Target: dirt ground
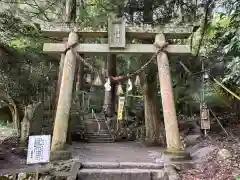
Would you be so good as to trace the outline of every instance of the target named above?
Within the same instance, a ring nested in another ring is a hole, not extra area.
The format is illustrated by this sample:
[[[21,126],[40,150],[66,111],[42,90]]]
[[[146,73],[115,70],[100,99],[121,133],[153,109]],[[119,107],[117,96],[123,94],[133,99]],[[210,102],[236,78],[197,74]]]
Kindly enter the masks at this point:
[[[160,147],[146,147],[139,142],[124,142],[120,143],[73,143],[73,145],[71,148],[74,158],[78,158],[83,162],[90,162],[88,161],[97,162],[154,162],[153,158],[149,156],[152,152],[158,152],[160,157],[164,149]]]
[[[240,174],[240,142],[236,134],[239,134],[240,128],[236,128],[232,131],[235,135],[235,137],[223,135],[225,133],[211,134],[206,138],[201,140],[194,145],[188,148],[187,151],[191,153],[194,162],[191,168],[178,170],[182,180],[238,180],[236,179]],[[162,156],[164,148],[160,147],[145,147],[142,143],[138,142],[107,143],[79,143],[73,142],[72,146],[69,147],[73,154],[73,158],[82,162],[145,162],[158,163]],[[26,151],[25,153],[18,149],[9,147],[7,152],[4,155],[4,159],[0,159],[0,173],[7,169],[16,169],[29,167],[26,163]],[[230,153],[230,158],[219,160],[218,156],[220,149],[227,149]],[[32,168],[39,165],[31,165]],[[0,149],[2,148],[0,144]]]
[[[237,137],[228,137],[221,134],[210,136],[208,138],[200,142],[198,146],[201,144],[202,148],[198,149],[201,153],[201,149],[209,147],[213,148],[204,156],[202,156],[202,161],[195,164],[193,168],[189,169],[185,169],[179,172],[181,176],[182,180],[240,180],[240,143]],[[220,152],[225,149],[228,153],[226,157],[224,158],[220,156]],[[197,152],[194,154],[199,155]]]
[[[160,157],[163,150],[163,148],[159,147],[144,147],[141,143],[135,142],[111,143],[81,143],[73,142],[72,146],[69,147],[69,149],[72,153],[73,158],[82,162],[139,162],[154,162],[154,158],[150,156],[152,152],[156,155]],[[11,149],[16,149],[14,148],[7,148],[10,150],[6,154],[4,159],[0,160],[0,171],[6,169],[14,169],[30,167],[26,163],[26,155],[24,158],[23,152],[17,153],[12,153]]]

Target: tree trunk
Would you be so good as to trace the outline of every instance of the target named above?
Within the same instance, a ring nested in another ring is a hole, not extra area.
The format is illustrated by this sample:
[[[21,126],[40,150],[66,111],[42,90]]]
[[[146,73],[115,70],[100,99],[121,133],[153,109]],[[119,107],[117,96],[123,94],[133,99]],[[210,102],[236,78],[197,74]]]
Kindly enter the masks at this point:
[[[0,100],[3,101],[4,104],[5,102],[11,112],[13,121],[13,127],[17,132],[17,136],[20,136],[21,131],[20,126],[20,119],[19,114],[16,103],[14,101],[10,96],[4,89],[0,88]]]
[[[82,101],[83,94],[80,93],[81,90],[83,90],[84,82],[84,63],[82,61],[78,61],[76,65],[75,82],[75,86],[74,84],[75,90],[74,88],[75,92],[75,99],[77,100],[78,104],[78,106],[79,110],[83,110],[84,106],[83,108],[84,105]],[[81,54],[80,56],[83,58],[84,58],[84,55]]]
[[[157,85],[157,78],[156,80],[157,73],[157,69],[153,63],[149,67],[148,72],[146,75],[145,86],[144,95],[144,99],[145,123],[146,133],[145,142],[149,145],[159,144],[163,144],[165,143],[164,138],[164,134],[162,121],[160,119],[160,104],[159,99],[157,95],[158,90]],[[151,0],[144,0],[144,8],[143,17],[144,23],[149,24],[153,24],[153,16],[152,12],[153,6],[153,1]],[[145,43],[150,43],[148,42],[142,42]]]
[[[84,104],[82,104],[82,97],[83,95],[79,92],[83,89],[83,85],[84,65],[82,61],[77,61],[76,64],[76,68],[74,77],[73,90],[73,96],[76,102],[77,102],[77,106],[76,107],[79,112],[81,112],[83,108]],[[72,143],[72,129],[73,123],[72,125],[71,115],[70,117],[68,126],[67,143],[67,144],[71,145]],[[84,58],[84,55],[82,55],[80,56]]]
[[[111,91],[107,92],[106,90],[105,92],[104,105],[105,109],[104,110],[106,114],[106,116],[111,117],[113,116],[115,112],[116,90],[116,85],[115,83],[111,83]],[[110,76],[116,76],[116,55],[108,55],[107,62],[107,69],[108,69],[107,73],[107,77]]]
[[[84,77],[84,66],[83,62],[79,61],[78,63],[77,61],[77,68],[76,73],[77,71],[76,76],[76,84],[75,91],[78,95],[78,92],[82,90],[83,88],[84,80],[83,75]],[[84,55],[79,55],[83,58],[84,58]],[[79,96],[78,98],[80,98]]]
[[[147,145],[161,145],[165,144],[165,140],[163,123],[160,119],[160,103],[159,98],[157,95],[158,90],[157,87],[157,80],[156,78],[157,72],[155,67],[151,66],[149,69],[149,73],[146,76],[144,91],[144,104],[145,118],[145,122],[146,134],[145,141]]]
[[[76,18],[76,0],[66,0],[66,22],[71,23],[75,22]]]
[[[153,24],[153,0],[144,0],[144,7],[143,16],[143,20],[145,24]]]
[[[18,0],[14,0],[14,2],[12,6],[12,12],[17,18],[19,15],[20,1]]]

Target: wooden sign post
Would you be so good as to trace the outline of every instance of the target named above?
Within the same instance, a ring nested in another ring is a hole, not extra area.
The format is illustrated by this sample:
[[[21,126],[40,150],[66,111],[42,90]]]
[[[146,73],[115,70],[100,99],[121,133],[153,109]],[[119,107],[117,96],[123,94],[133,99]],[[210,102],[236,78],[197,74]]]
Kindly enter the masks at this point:
[[[152,40],[159,36],[160,32],[163,38],[160,40],[165,42],[165,39],[186,39],[191,35],[193,27],[192,26],[186,27],[161,27],[161,29],[152,29],[151,31],[143,29],[137,31],[130,27],[126,27],[122,18],[115,21],[109,21],[108,31],[87,31],[76,29],[75,33],[79,34],[83,39],[92,38],[108,38],[108,44],[79,44],[73,48],[77,53],[90,55],[103,54],[154,54],[158,51],[159,47],[157,47],[152,44],[126,44],[126,37],[133,38],[140,40]],[[167,136],[167,147],[169,151],[181,151],[178,126],[176,116],[176,112],[173,97],[172,87],[169,66],[167,54],[163,52],[159,54],[157,59],[159,72],[159,76],[161,87],[161,91],[163,108],[166,134]],[[73,70],[72,68],[75,64],[75,58],[70,51],[65,55],[67,56],[64,65],[64,69],[68,69],[70,70],[62,70],[71,74],[71,80],[67,83],[63,79],[59,96],[58,110],[56,116],[53,137],[52,150],[61,149],[66,139],[67,119],[69,115],[70,102],[71,98],[72,80]],[[71,29],[67,27],[60,27],[56,24],[52,24],[50,29],[44,29],[43,32],[46,36],[55,37],[66,37],[69,33]],[[44,43],[43,50],[45,53],[58,54],[65,52],[66,47],[65,43],[60,42],[58,43]],[[190,49],[189,45],[171,45],[173,44],[167,46],[165,50],[171,55],[190,55]],[[61,97],[67,105],[65,109],[60,108]],[[68,94],[68,98],[64,98],[64,94]],[[162,42],[155,42],[160,46]],[[68,61],[72,62],[70,67]]]
[[[201,117],[201,129],[203,129],[205,133],[206,136],[207,134],[207,130],[210,130],[210,114],[209,109],[208,109],[206,104],[204,103],[202,103],[200,107]]]

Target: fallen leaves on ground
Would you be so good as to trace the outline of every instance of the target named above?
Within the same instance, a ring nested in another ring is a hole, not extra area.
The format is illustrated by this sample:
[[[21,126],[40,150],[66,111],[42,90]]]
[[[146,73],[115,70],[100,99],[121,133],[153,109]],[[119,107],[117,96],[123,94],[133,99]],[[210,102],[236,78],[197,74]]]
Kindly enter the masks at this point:
[[[194,168],[190,169],[183,170],[180,174],[182,179],[185,180],[237,180],[238,175],[240,178],[240,145],[239,141],[235,138],[219,137],[219,135],[217,136],[212,136],[208,139],[205,140],[200,143],[205,144],[205,146],[213,145],[217,147],[215,150],[210,153],[205,157],[203,162],[196,164],[195,164]],[[223,149],[226,149],[231,152],[231,158],[221,159],[219,156],[218,152]]]

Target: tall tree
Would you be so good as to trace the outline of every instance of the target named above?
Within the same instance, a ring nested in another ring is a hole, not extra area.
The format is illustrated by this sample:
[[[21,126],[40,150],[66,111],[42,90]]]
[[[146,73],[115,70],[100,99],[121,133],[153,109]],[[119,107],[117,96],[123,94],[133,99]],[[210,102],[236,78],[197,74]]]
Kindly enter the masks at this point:
[[[79,92],[83,89],[84,83],[84,63],[81,61],[77,61],[76,67],[75,78],[75,85],[74,83],[75,91],[75,98],[78,103],[78,109],[80,110],[83,105],[82,102],[82,94]],[[79,8],[80,10],[84,10],[85,6],[84,2],[85,1],[81,0],[80,4],[78,4],[79,6],[77,7],[77,3],[76,2],[72,3],[75,4],[75,10],[72,12],[75,12],[76,16],[73,15],[74,19],[75,17],[74,21],[79,20],[81,20],[85,18],[79,16],[83,16],[83,13],[78,12],[76,9]],[[85,39],[80,39],[80,43],[84,43]],[[80,54],[81,57],[84,58],[84,54]],[[76,23],[80,23],[82,22],[78,22]]]
[[[111,82],[111,91],[105,91],[104,106],[105,109],[104,110],[106,114],[106,116],[111,117],[114,115],[115,111],[116,92],[116,83]],[[107,76],[116,76],[116,56],[115,54],[113,55],[108,55],[107,58],[107,62],[106,60],[107,66]]]
[[[158,97],[157,78],[157,69],[155,65],[151,64],[148,69],[146,75],[145,79],[144,96],[144,100],[145,120],[146,132],[146,136],[145,140],[147,144],[151,145],[152,144],[164,144],[164,130],[163,123],[160,119],[160,102]],[[153,24],[153,14],[152,16],[153,8],[153,0],[144,0],[143,20],[145,24]]]
[[[76,8],[77,10],[76,4],[76,0],[66,0],[66,22],[69,23],[74,23],[76,20]]]

